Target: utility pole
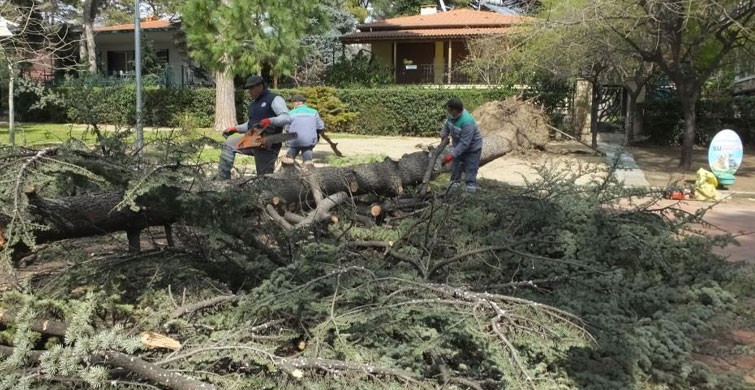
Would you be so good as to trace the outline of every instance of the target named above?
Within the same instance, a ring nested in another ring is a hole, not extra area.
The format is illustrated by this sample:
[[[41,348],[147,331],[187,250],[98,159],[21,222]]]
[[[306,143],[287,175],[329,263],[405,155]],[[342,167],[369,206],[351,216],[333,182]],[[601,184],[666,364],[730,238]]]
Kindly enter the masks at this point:
[[[137,151],[140,156],[143,155],[144,142],[144,138],[142,122],[142,64],[141,41],[140,14],[140,0],[134,0],[134,16],[135,20],[134,27],[135,57],[135,72],[136,94],[136,111],[135,116],[136,122],[135,126],[136,134],[136,145]]]

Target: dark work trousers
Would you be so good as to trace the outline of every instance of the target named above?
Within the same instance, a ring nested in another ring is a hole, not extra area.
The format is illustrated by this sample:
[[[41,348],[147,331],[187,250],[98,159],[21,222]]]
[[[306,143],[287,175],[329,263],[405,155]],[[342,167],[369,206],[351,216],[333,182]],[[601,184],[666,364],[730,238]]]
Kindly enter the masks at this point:
[[[236,145],[239,141],[241,137],[229,137],[224,143],[222,147],[220,159],[218,166],[218,177],[224,179],[230,179],[236,153],[241,153],[247,155],[251,154],[255,157],[256,175],[261,175],[273,173],[280,149],[280,145],[273,145],[275,147],[255,149],[251,152],[245,151],[239,151]]]
[[[463,153],[452,161],[452,166],[451,183],[457,183],[461,181],[462,172],[464,175],[464,179],[467,189],[474,190],[477,186],[477,179],[476,179],[480,163],[481,153],[481,149],[465,152]]]

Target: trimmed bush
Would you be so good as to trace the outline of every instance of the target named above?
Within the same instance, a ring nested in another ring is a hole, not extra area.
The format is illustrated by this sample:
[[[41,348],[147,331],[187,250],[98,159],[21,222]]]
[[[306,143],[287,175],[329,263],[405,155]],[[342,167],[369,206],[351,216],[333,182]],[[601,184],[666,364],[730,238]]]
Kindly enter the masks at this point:
[[[452,97],[460,98],[464,103],[466,109],[470,112],[485,102],[493,100],[501,100],[511,95],[511,91],[504,89],[429,89],[392,87],[392,88],[358,89],[340,89],[336,91],[342,101],[359,114],[349,132],[359,134],[382,135],[434,136],[439,132],[442,121],[445,117],[444,103]]]
[[[744,144],[755,144],[755,98],[732,98],[703,99],[696,105],[697,118],[696,141],[697,145],[707,145],[710,140],[718,131],[728,128],[738,133]],[[684,128],[683,117],[680,102],[674,99],[656,101],[648,102],[643,105],[645,112],[643,126],[643,132],[649,136],[651,142],[658,144],[681,144]]]

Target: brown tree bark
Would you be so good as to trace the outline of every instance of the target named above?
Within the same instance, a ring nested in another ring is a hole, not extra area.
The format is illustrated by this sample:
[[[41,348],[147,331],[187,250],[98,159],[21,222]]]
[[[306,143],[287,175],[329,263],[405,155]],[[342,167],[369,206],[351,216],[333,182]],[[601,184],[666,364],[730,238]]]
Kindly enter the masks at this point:
[[[597,148],[597,143],[599,120],[599,113],[600,103],[602,98],[601,93],[601,84],[598,80],[593,80],[592,85],[591,117],[591,122],[590,126],[591,130],[591,144],[592,148]]]
[[[681,154],[679,168],[688,170],[691,169],[692,160],[692,156],[695,140],[696,112],[697,95],[693,93],[684,93],[685,89],[680,88],[681,95],[680,98],[684,120],[684,134]]]
[[[228,127],[236,125],[235,87],[234,89],[233,75],[229,70],[215,72],[216,100],[215,129],[221,131]]]
[[[137,232],[149,226],[158,226],[172,223],[178,218],[180,210],[172,202],[175,198],[165,197],[156,197],[146,201],[146,205],[142,210],[135,212],[126,207],[116,211],[117,206],[122,202],[124,193],[120,192],[104,192],[68,197],[48,199],[29,194],[29,207],[35,222],[45,224],[49,229],[38,231],[35,236],[37,243],[42,243],[66,239],[99,235],[118,231]],[[0,218],[0,232],[5,222]]]

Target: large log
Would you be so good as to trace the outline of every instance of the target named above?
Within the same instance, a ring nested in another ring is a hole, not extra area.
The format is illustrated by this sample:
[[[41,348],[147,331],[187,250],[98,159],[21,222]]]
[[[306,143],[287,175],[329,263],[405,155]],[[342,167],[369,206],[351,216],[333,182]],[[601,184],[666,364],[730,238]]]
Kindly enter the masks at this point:
[[[117,208],[123,198],[123,192],[112,192],[48,199],[31,194],[29,198],[30,211],[35,223],[50,227],[36,233],[37,243],[96,235],[120,231],[137,232],[148,226],[165,226],[179,219],[182,213],[176,198],[181,192],[178,188],[169,188],[147,198],[143,197],[138,200],[141,209],[135,212],[127,208]],[[311,171],[324,197],[342,192],[352,195],[371,193],[393,196],[403,193],[407,187],[422,183],[432,156],[426,150],[403,155],[399,160],[387,159],[381,162],[345,167],[322,167]],[[250,201],[259,203],[264,207],[270,204],[302,202],[312,198],[311,184],[301,176],[295,168],[283,168],[279,172],[256,179],[218,185],[217,191],[243,190],[255,195]],[[523,145],[527,147],[543,146],[542,136],[532,137],[533,129],[517,126],[512,126],[501,131],[485,131],[481,161],[483,165],[500,157]],[[432,176],[450,168],[436,161]],[[0,233],[5,234],[7,220],[0,218]]]
[[[38,243],[65,239],[98,235],[120,231],[139,231],[149,226],[164,226],[176,221],[179,215],[179,211],[170,199],[151,199],[144,202],[144,206],[138,211],[133,211],[127,207],[117,207],[123,200],[123,192],[111,192],[95,193],[76,196],[49,199],[33,195],[29,196],[29,205],[31,214],[35,217],[35,222],[47,225],[49,229],[38,231],[35,236]]]

